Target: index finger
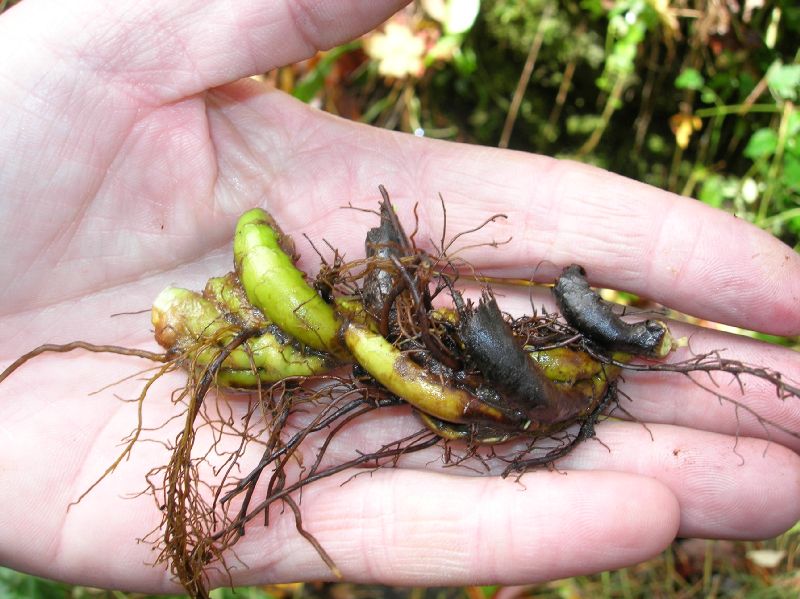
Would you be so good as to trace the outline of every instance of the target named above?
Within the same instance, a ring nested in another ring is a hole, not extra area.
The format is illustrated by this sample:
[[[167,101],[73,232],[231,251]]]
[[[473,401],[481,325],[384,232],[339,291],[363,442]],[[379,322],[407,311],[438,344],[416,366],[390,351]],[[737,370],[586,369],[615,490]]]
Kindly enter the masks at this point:
[[[417,240],[428,248],[439,243],[446,223],[447,237],[475,227],[497,212],[508,217],[459,240],[448,252],[457,251],[460,246],[512,239],[497,249],[480,247],[460,253],[479,273],[552,282],[564,266],[576,262],[584,266],[593,285],[628,291],[702,318],[779,335],[800,333],[800,256],[777,239],[742,220],[693,200],[587,165],[520,152],[433,140],[356,125],[313,111],[279,93],[249,97],[247,108],[228,106],[226,118],[235,118],[238,111],[261,114],[266,126],[281,123],[302,124],[323,135],[285,137],[286,151],[277,157],[254,138],[255,162],[263,172],[272,173],[269,200],[261,200],[291,232],[326,238],[347,248],[362,244],[352,234],[374,226],[374,215],[337,210],[348,198],[354,205],[375,207],[379,182],[386,186],[402,223],[410,230],[415,226],[414,204],[419,202]],[[309,176],[306,166],[310,156],[321,166]],[[446,216],[438,197],[442,195]]]
[[[447,206],[447,228],[454,232],[476,226],[493,213],[505,213],[509,218],[469,238],[470,243],[512,237],[512,241],[496,251],[478,250],[465,255],[476,269],[497,275],[552,281],[564,265],[576,262],[584,266],[593,285],[629,291],[698,317],[784,336],[800,333],[800,257],[788,246],[748,223],[696,201],[589,166],[516,152],[430,142],[423,153],[427,158],[420,170],[427,220],[434,232],[442,229],[443,217],[435,192],[442,192]],[[405,140],[404,146],[419,155],[412,147],[425,141]]]

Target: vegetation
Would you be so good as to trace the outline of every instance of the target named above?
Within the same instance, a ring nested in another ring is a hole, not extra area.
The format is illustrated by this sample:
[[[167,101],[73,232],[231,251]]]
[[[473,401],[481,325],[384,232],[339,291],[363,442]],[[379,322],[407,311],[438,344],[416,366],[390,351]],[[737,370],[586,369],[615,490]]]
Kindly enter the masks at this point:
[[[800,86],[800,57],[796,41],[800,30],[800,8],[788,1],[731,3],[633,0],[551,2],[547,0],[484,0],[481,4],[468,0],[426,0],[394,17],[382,32],[272,75],[284,89],[349,118],[425,135],[513,148],[586,161],[733,212],[782,238],[790,245],[800,248],[800,119],[796,107]]]
[[[726,3],[629,0],[554,3],[547,0],[485,0],[477,11],[478,1],[428,0],[397,15],[381,32],[263,76],[294,95],[346,117],[417,134],[519,149],[586,161],[733,212],[800,249],[800,118],[795,104],[800,93],[800,50],[800,9],[791,2],[777,2],[765,8],[756,2]],[[794,568],[800,542],[798,528],[769,543],[678,542],[659,559],[626,570],[542,585],[521,592],[526,596],[549,597],[697,597],[796,597],[800,580]],[[0,569],[0,595],[12,597],[138,597],[43,581]],[[308,585],[286,588],[241,590],[236,597],[333,596],[332,587]],[[407,590],[404,595],[487,597],[503,589]],[[356,594],[377,596],[381,591],[371,587]],[[212,597],[231,597],[230,590],[218,590]],[[339,585],[340,593],[355,593],[350,586]]]

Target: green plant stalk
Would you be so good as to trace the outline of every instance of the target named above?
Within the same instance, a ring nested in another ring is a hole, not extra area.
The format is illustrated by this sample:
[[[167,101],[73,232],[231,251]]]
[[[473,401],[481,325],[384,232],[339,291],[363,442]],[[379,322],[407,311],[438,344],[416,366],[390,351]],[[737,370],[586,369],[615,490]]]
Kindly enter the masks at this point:
[[[357,40],[352,42],[339,46],[333,48],[324,53],[322,57],[313,69],[299,81],[291,92],[294,97],[306,103],[311,101],[325,85],[325,79],[330,73],[337,60],[345,54],[354,51],[362,46],[362,40]]]
[[[511,136],[524,95],[525,91],[528,86],[544,37],[544,25],[549,20],[556,4],[547,3],[538,22],[537,29],[517,83],[515,91],[512,97],[498,144],[498,148],[508,148]]]
[[[608,599],[612,597],[612,590],[611,571],[605,571],[601,573],[601,577],[602,593],[603,599]]]
[[[377,119],[386,111],[391,107],[395,106],[397,102],[403,87],[402,81],[398,80],[393,85],[388,95],[374,102],[364,113],[360,118],[360,122],[370,124]]]
[[[379,382],[396,395],[423,412],[450,423],[466,423],[478,420],[505,425],[512,425],[503,411],[482,401],[469,391],[446,384],[442,378],[417,364],[395,347],[381,335],[358,323],[350,322],[342,328],[343,340],[355,360]]]
[[[590,411],[596,403],[597,398],[601,398],[606,392],[609,381],[616,379],[620,371],[619,367],[601,364],[585,353],[572,350],[568,348],[556,348],[547,350],[529,352],[530,357],[539,365],[546,376],[561,387],[566,392],[571,390],[579,392],[585,399],[586,410]],[[441,437],[451,440],[465,440],[473,443],[486,444],[496,444],[505,442],[524,433],[524,431],[507,432],[489,427],[455,424],[441,420],[424,413],[419,413],[420,418],[427,427]],[[566,427],[571,422],[558,422],[536,427],[531,427],[527,433],[531,436],[546,436]],[[618,352],[614,354],[614,360],[626,362],[632,357]]]
[[[793,208],[788,210],[787,210],[763,219],[760,223],[761,227],[766,229],[776,224],[782,223],[784,222],[800,216],[800,208]]]
[[[177,354],[186,354],[185,360],[196,369],[206,367],[214,360],[221,350],[241,329],[227,321],[217,307],[210,301],[194,292],[184,289],[170,287],[161,292],[153,304],[152,317],[156,339],[162,346]],[[222,364],[222,376],[218,377],[218,385],[227,386],[225,380],[251,380],[251,384],[234,386],[254,387],[259,382],[268,383],[296,376],[310,376],[326,372],[333,367],[334,361],[330,356],[309,350],[283,336],[280,331],[271,330],[269,324],[265,330],[232,351]]]
[[[203,297],[211,301],[224,313],[226,318],[243,328],[263,328],[269,323],[262,313],[249,302],[236,273],[232,272],[224,276],[209,279],[203,291]]]
[[[684,150],[676,143],[674,147],[672,159],[668,176],[667,188],[669,191],[676,192],[678,179],[680,172],[680,168],[682,161]]]
[[[702,132],[699,139],[695,160],[692,167],[690,175],[680,195],[688,196],[692,196],[698,179],[698,173],[704,168],[711,144],[712,132],[721,126],[724,120],[724,116],[714,115],[712,121]]]
[[[594,130],[590,136],[576,152],[577,156],[584,156],[592,152],[599,143],[610,122],[611,118],[616,110],[616,105],[619,101],[625,88],[625,84],[627,80],[627,75],[619,74],[616,78],[611,92],[608,97],[601,116],[601,125]]]
[[[419,411],[417,413],[424,425],[438,436],[447,440],[462,440],[483,445],[487,445],[503,443],[510,440],[519,435],[519,433],[507,433],[491,429],[485,427],[482,429],[473,425],[455,424],[443,421],[429,415],[423,412]]]
[[[252,370],[241,370],[226,368],[221,368],[215,375],[214,383],[219,387],[225,389],[254,390],[266,385],[282,380],[287,377],[276,379],[260,369]],[[198,375],[202,375],[203,368],[199,366],[196,370]]]
[[[151,320],[155,330],[155,339],[163,347],[176,353],[184,351],[202,339],[208,340],[218,338],[228,337],[228,341],[235,333],[235,327],[224,320],[218,308],[212,303],[195,292],[183,288],[167,287],[154,300],[151,313]]]
[[[674,595],[677,578],[677,573],[675,567],[675,558],[672,545],[664,551],[663,556],[665,564],[665,574],[664,589],[670,596]]]
[[[706,540],[705,545],[703,569],[703,584],[702,588],[705,596],[709,596],[713,580],[712,573],[713,575],[713,563],[714,553],[713,548],[714,540]]]
[[[695,111],[694,115],[702,118],[706,118],[727,115],[736,114],[742,116],[748,113],[776,113],[780,111],[778,107],[772,104],[756,104],[754,105],[740,104],[734,105],[721,105],[713,107],[702,108]]]
[[[291,243],[267,212],[257,208],[244,213],[238,222],[234,240],[234,255],[236,270],[249,301],[282,330],[302,343],[314,349],[327,352],[339,358],[345,358],[346,354],[339,341],[338,332],[340,324],[333,307],[326,303],[307,282],[305,276],[294,264],[292,256],[285,249]]]
[[[529,352],[530,357],[539,365],[546,376],[552,381],[572,385],[579,380],[590,378],[599,373],[603,370],[603,365],[583,352],[578,352],[565,347],[546,350]]]
[[[759,204],[757,219],[757,224],[762,227],[767,215],[769,206],[776,187],[779,183],[779,172],[781,168],[788,130],[789,119],[794,111],[794,106],[792,102],[787,101],[784,105],[779,126],[777,143],[774,155],[770,165],[766,182],[767,186]]]

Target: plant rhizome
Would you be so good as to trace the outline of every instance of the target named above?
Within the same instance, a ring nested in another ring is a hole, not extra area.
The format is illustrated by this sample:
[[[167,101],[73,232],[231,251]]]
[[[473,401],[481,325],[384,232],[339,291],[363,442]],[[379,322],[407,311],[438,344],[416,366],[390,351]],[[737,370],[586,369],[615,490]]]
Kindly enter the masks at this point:
[[[163,353],[78,342],[62,345],[45,345],[21,357],[0,376],[0,382],[23,363],[41,353],[79,349],[139,356],[161,363],[139,396],[139,418],[121,453],[100,476],[95,486],[129,455],[143,435],[141,412],[150,385],[166,372],[183,369],[187,383],[172,396],[183,409],[183,428],[169,444],[171,458],[147,474],[147,485],[162,514],[161,526],[149,536],[158,548],[157,564],[165,564],[192,597],[207,597],[209,567],[228,571],[236,543],[251,525],[269,525],[270,509],[275,503],[293,512],[297,529],[336,575],[340,572],[322,545],[302,527],[301,489],[341,471],[394,466],[404,455],[438,446],[446,464],[500,465],[504,475],[520,476],[529,469],[549,465],[595,434],[595,422],[619,407],[617,383],[624,370],[662,371],[709,377],[697,383],[737,410],[750,412],[765,428],[799,435],[758,415],[734,398],[725,396],[710,377],[720,372],[762,379],[774,386],[778,400],[800,396],[800,388],[778,372],[709,353],[678,362],[668,360],[676,342],[664,320],[629,321],[590,288],[580,265],[566,266],[552,289],[560,315],[545,312],[514,318],[502,312],[488,285],[476,302],[465,299],[457,285],[469,268],[451,249],[456,240],[504,215],[495,215],[479,225],[426,252],[405,232],[382,186],[377,226],[367,232],[364,258],[346,263],[335,250],[312,281],[296,267],[295,245],[265,210],[252,209],[239,218],[234,239],[234,272],[210,279],[202,292],[170,287],[158,294],[152,309],[152,322]],[[326,455],[335,437],[356,421],[377,410],[405,405],[417,415],[420,430],[380,446],[356,448],[349,459],[334,459]],[[224,417],[207,404],[232,391],[248,406],[244,418]],[[196,434],[203,427],[213,432],[211,446],[196,446]],[[247,451],[261,455],[254,465],[243,470],[243,457]],[[504,451],[503,443],[513,440],[513,449]]]

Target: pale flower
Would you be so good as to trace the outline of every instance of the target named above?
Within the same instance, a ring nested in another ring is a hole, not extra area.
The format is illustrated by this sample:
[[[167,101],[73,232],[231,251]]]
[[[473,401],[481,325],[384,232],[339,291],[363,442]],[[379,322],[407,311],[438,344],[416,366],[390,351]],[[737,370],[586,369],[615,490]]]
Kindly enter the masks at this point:
[[[426,50],[424,40],[420,37],[416,36],[408,26],[390,21],[385,27],[383,33],[379,32],[374,33],[365,40],[364,49],[370,57],[378,62],[378,72],[383,76],[401,79],[410,76],[420,76],[424,70],[423,58]]]
[[[785,557],[787,553],[785,550],[767,549],[757,549],[753,550],[747,551],[746,556],[749,561],[760,567],[769,569],[778,567]]]
[[[422,7],[431,18],[441,23],[446,34],[462,34],[469,30],[473,25],[480,11],[480,0],[421,0]]]

